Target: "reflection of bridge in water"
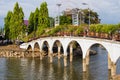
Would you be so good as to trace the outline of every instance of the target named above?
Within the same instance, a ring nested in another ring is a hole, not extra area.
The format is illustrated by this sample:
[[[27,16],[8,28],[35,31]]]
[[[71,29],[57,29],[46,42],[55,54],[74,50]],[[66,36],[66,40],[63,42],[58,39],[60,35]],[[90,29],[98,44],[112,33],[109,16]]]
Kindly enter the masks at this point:
[[[91,38],[81,37],[69,37],[65,36],[67,37],[49,37],[41,38],[36,40],[30,41],[32,42],[25,43],[21,45],[20,44],[20,48],[23,48],[27,50],[32,51],[32,57],[35,57],[35,53],[36,51],[38,55],[39,54],[41,61],[43,57],[43,53],[46,48],[43,47],[47,47],[47,50],[46,50],[50,59],[50,63],[52,63],[53,59],[54,48],[55,46],[57,47],[57,51],[58,59],[60,59],[61,55],[62,52],[63,54],[64,66],[67,66],[67,56],[68,58],[67,54],[68,56],[69,54],[70,62],[72,62],[73,56],[73,52],[74,44],[80,45],[79,46],[81,50],[80,50],[82,54],[82,60],[83,68],[83,72],[86,72],[87,71],[87,67],[89,64],[89,59],[90,51],[91,47],[96,46],[94,45],[98,44],[102,46],[106,49],[108,57],[108,68],[111,72],[112,77],[113,76],[116,75],[116,65],[118,58],[119,60],[120,52],[120,43],[115,41],[108,40],[102,39]]]

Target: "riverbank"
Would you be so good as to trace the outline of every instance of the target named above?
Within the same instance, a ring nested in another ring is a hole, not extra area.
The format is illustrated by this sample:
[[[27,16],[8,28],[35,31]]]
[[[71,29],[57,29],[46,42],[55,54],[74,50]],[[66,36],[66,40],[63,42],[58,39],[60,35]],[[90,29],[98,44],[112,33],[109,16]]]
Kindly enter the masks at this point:
[[[0,57],[22,57],[20,58],[24,57],[27,57],[27,53],[29,53],[23,49],[20,49],[18,45],[2,45],[4,46],[0,46]]]
[[[4,46],[0,46],[0,57],[6,57],[4,58],[9,57],[13,57],[24,58],[33,57],[33,51],[28,51],[20,48],[19,45],[2,45]],[[34,57],[40,57],[40,52],[36,51],[34,51]],[[42,55],[43,57],[47,55],[47,53],[43,52],[42,51]]]

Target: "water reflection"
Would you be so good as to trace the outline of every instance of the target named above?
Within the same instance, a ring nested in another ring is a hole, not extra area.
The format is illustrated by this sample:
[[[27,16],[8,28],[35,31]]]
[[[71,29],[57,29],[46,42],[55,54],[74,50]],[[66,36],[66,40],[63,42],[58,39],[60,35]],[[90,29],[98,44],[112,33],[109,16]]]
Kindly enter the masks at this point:
[[[6,65],[6,59],[4,58],[0,58],[0,80],[5,80],[5,77],[4,77],[6,74],[6,68],[7,70]]]
[[[63,60],[62,58],[59,60],[56,58],[53,59],[53,63],[51,64],[50,65],[48,57],[43,58],[42,62],[39,58],[33,58],[35,59],[29,58],[19,58],[21,59],[15,58],[0,58],[0,80],[110,80],[111,78],[110,73],[107,66],[108,65],[107,60],[107,54],[103,54],[107,52],[106,51],[102,49],[98,49],[99,53],[100,52],[102,53],[92,56],[90,56],[90,64],[87,68],[87,72],[85,73],[82,72],[82,59],[79,57],[74,57],[73,61],[71,64],[68,60],[68,66],[66,67],[65,68],[63,64]],[[117,73],[120,73],[119,66],[117,66]],[[120,65],[120,62],[118,61],[117,65]]]
[[[24,80],[23,77],[21,70],[21,68],[20,63],[21,63],[20,59],[12,58],[10,59],[6,59],[6,66],[5,64],[7,71],[6,69],[6,73],[5,78],[8,80],[16,80],[17,79]]]

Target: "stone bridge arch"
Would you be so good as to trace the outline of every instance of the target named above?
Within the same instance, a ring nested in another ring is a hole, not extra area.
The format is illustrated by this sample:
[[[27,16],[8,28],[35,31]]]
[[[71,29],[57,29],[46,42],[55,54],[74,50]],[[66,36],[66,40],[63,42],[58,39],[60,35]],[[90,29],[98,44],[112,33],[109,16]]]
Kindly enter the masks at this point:
[[[35,42],[34,47],[34,57],[40,57],[40,47],[39,42]]]
[[[70,62],[72,62],[73,58],[74,55],[77,55],[82,57],[83,56],[83,51],[82,51],[81,44],[79,43],[79,41],[76,40],[71,40],[68,42],[68,44],[67,44],[67,55],[69,55],[70,58]],[[75,49],[75,48],[77,48]],[[79,49],[79,50],[78,50]],[[75,50],[75,51],[74,51]]]
[[[28,45],[27,50],[31,50],[32,52],[32,46],[30,45]]]
[[[59,60],[62,55],[60,54],[64,54],[64,49],[62,43],[61,44],[60,40],[56,40],[53,42],[52,49],[53,53],[58,53],[53,55],[55,56],[56,54],[58,57]]]
[[[66,36],[62,37],[52,37],[40,38],[42,39],[32,41],[28,43],[26,43],[23,45],[21,45],[21,48],[28,49],[29,45],[30,45],[32,50],[34,51],[34,46],[35,42],[37,42],[38,40],[40,47],[40,52],[42,48],[42,46],[45,40],[49,45],[49,53],[52,54],[52,48],[54,44],[55,41],[57,40],[61,41],[60,42],[63,46],[64,52],[64,56],[67,56],[68,52],[67,54],[67,49],[71,41],[77,41],[81,47],[83,54],[83,59],[85,59],[91,46],[95,44],[99,44],[103,45],[106,49],[109,55],[109,58],[110,56],[112,63],[113,61],[112,66],[114,62],[114,64],[116,64],[118,59],[119,59],[120,55],[120,43],[115,41],[111,41],[102,39],[89,38],[83,37],[68,37]]]
[[[49,48],[50,46],[47,40],[45,40],[42,42],[41,49],[42,53],[46,54],[47,56],[49,53]]]
[[[91,55],[95,55],[95,57],[98,57],[98,58],[100,61],[99,61],[100,63],[105,65],[106,64],[106,66],[105,67],[108,69],[108,71],[111,69],[111,58],[110,58],[110,55],[108,51],[106,48],[106,47],[99,43],[94,43],[89,47],[89,49],[87,50],[86,58],[85,59],[86,59],[86,65],[89,65],[91,59]],[[99,48],[99,50],[101,50],[102,52],[100,52],[97,50],[97,48]],[[94,56],[92,56],[93,58]],[[101,59],[102,57],[103,59]],[[105,55],[103,56],[103,55]],[[95,48],[96,48],[96,49]],[[103,57],[104,57],[104,58]],[[97,60],[96,60],[97,61]],[[106,67],[107,66],[107,67]]]

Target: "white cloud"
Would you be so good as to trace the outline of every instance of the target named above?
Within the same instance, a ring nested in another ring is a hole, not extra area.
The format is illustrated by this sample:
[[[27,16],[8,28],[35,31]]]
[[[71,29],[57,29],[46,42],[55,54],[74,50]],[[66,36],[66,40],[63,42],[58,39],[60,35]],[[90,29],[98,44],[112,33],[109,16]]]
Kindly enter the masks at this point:
[[[120,14],[119,16],[120,10],[120,0],[45,0],[48,4],[49,12],[50,15],[55,16],[57,13],[57,8],[56,4],[59,3],[63,4],[62,5],[60,9],[61,9],[61,11],[67,8],[73,8],[71,7],[77,8],[75,7],[82,8],[87,8],[89,7],[81,4],[84,3],[84,2],[90,5],[88,6],[99,14],[102,21],[102,23],[116,23],[120,22]],[[9,10],[13,10],[14,4],[17,2],[19,2],[20,5],[23,9],[25,15],[25,19],[27,19],[29,16],[31,11],[34,11],[37,6],[39,8],[41,3],[44,1],[44,0],[0,0],[0,17],[3,17],[3,19]]]

